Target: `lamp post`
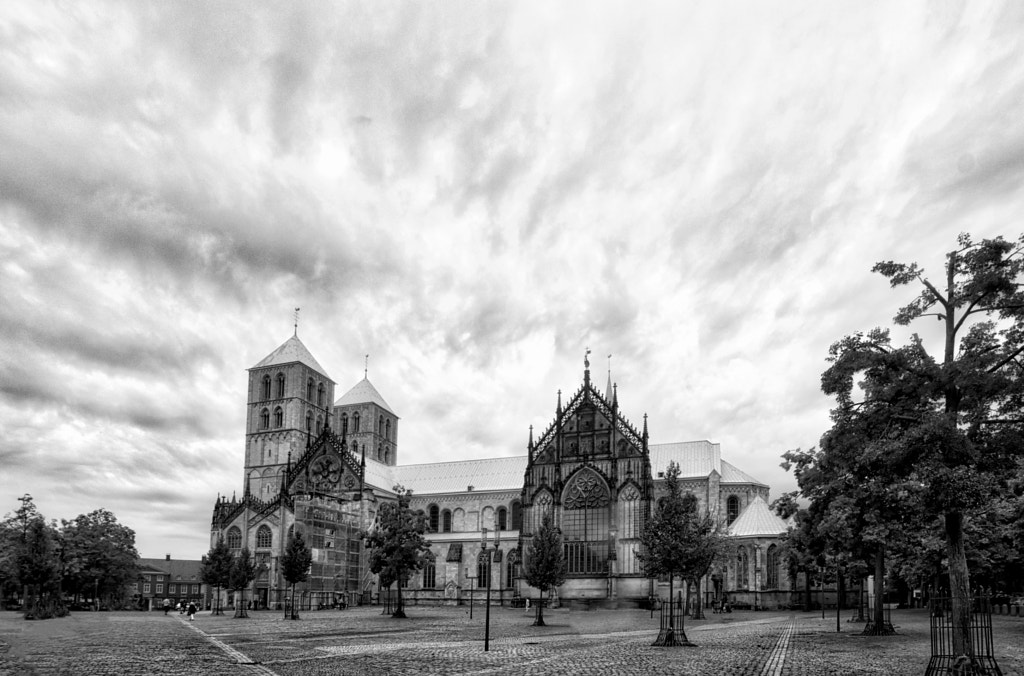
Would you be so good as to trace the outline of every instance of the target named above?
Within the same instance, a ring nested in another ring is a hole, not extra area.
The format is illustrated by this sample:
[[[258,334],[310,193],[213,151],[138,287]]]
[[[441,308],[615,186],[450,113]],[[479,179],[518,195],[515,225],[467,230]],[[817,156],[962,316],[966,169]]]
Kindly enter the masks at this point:
[[[474,618],[473,617],[473,582],[476,578],[470,574],[470,568],[468,565],[466,568],[466,577],[470,580],[471,584],[470,603],[470,619]]]
[[[607,557],[608,579],[608,585],[607,595],[610,600],[615,597],[614,578],[614,566],[617,559],[616,542],[616,537],[617,531],[615,527],[611,526],[608,531],[609,539],[609,552]]]
[[[486,558],[487,580],[487,588],[485,614],[485,652],[489,651],[489,630],[490,608],[490,599],[492,579],[491,568],[492,558],[492,554],[486,547],[486,528],[482,532],[482,553]],[[496,528],[494,540],[494,553],[496,553],[500,545],[500,529]]]

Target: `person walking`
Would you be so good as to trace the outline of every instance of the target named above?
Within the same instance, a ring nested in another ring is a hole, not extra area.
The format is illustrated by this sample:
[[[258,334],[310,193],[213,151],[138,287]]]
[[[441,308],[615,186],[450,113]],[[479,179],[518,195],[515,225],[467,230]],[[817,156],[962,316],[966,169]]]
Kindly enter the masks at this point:
[[[194,602],[190,602],[188,606],[187,611],[189,621],[194,621],[194,617],[197,610],[196,606]]]
[[[169,599],[165,598],[163,602],[163,609],[166,617],[171,607],[171,603]]]

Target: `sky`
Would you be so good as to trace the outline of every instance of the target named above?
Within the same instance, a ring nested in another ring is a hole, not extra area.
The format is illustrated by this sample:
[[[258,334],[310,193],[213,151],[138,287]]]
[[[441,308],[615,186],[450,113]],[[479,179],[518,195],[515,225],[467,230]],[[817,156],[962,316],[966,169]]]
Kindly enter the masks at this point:
[[[422,2],[50,2],[15,0],[0,5],[0,514],[13,512],[27,492],[48,519],[68,519],[104,507],[135,531],[141,556],[198,558],[208,549],[211,509],[218,494],[242,493],[247,370],[293,334],[293,308],[301,307],[297,333],[343,394],[360,380],[369,353],[369,378],[398,415],[401,463],[523,455],[531,425],[539,432],[552,423],[559,389],[567,396],[580,387],[588,347],[594,380],[603,387],[610,367],[623,414],[639,428],[646,413],[652,443],[706,439],[721,443],[722,457],[772,487],[772,498],[797,486],[779,466],[785,450],[814,446],[829,425],[830,399],[819,390],[830,344],[851,333],[886,325],[917,290],[894,288],[870,269],[877,260],[916,261],[935,274],[959,233],[1014,238],[1024,229],[1024,4],[980,2]],[[893,331],[900,342],[914,330],[934,339],[929,324]]]

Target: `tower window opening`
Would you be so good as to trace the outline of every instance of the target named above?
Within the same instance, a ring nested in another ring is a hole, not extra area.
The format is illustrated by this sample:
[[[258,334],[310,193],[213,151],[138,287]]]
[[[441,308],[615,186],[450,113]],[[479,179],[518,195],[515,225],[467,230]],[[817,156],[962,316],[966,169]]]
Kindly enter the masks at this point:
[[[285,376],[282,372],[277,375],[277,397],[282,399],[285,395]]]
[[[269,375],[264,375],[262,382],[263,386],[262,389],[262,398],[266,400],[271,398],[271,379]]]

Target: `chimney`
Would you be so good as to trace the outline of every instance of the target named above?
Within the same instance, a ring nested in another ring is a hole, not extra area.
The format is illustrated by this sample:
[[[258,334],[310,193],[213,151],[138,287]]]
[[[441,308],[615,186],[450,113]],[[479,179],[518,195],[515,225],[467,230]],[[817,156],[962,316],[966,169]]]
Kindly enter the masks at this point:
[[[166,561],[170,561],[171,559],[171,554],[167,553],[169,554],[166,554]]]

